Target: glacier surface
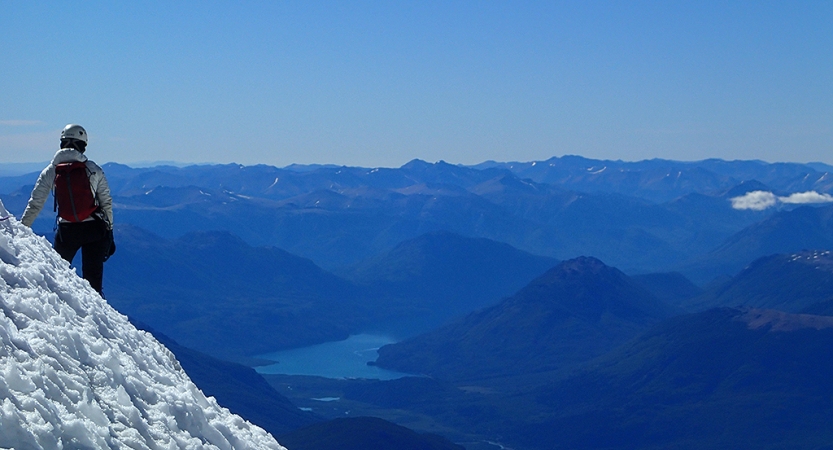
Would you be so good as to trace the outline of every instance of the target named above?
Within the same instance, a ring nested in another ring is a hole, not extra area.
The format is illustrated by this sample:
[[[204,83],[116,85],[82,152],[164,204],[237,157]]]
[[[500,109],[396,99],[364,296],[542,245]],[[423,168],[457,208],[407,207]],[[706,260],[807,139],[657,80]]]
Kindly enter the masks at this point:
[[[9,214],[0,201],[0,448],[21,450],[36,449],[285,449],[268,433],[218,405],[213,397],[206,397],[187,376],[172,353],[146,332],[138,330],[104,300],[53,251],[47,240],[35,234]]]

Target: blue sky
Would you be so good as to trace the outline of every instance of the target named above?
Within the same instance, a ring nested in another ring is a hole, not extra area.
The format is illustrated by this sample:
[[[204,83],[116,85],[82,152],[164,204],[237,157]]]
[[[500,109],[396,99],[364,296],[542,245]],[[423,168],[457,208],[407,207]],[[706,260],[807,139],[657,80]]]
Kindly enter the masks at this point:
[[[469,1],[359,2],[270,1],[258,2],[28,2],[0,0],[0,162],[48,161],[56,149],[60,129],[69,122],[85,125],[91,137],[89,156],[99,162],[180,161],[278,165],[318,163],[395,167],[415,158],[472,164],[488,160],[529,162],[572,153],[593,158],[633,160],[652,158],[695,160],[710,158],[833,162],[833,2],[630,1],[522,2]]]

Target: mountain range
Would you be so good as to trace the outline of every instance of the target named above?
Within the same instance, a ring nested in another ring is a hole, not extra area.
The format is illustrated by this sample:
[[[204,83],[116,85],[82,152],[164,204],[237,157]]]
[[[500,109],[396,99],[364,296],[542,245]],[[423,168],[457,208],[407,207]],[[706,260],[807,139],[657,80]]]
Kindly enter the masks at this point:
[[[703,258],[719,259],[716,250],[737,240],[744,230],[776,213],[794,209],[796,204],[778,201],[766,209],[737,209],[730,200],[756,191],[771,192],[775,199],[814,189],[818,195],[794,201],[824,201],[831,190],[827,166],[715,160],[692,162],[657,160],[628,163],[567,156],[534,163],[486,163],[472,167],[415,160],[399,168],[371,168],[320,166],[281,168],[266,166],[222,165],[132,168],[116,164],[104,165],[115,200],[117,222],[133,224],[171,240],[193,231],[226,230],[254,246],[274,246],[309,259],[327,270],[338,270],[395,248],[399,243],[432,231],[448,231],[468,237],[481,237],[508,244],[530,253],[562,260],[580,256],[594,256],[631,274],[676,270],[701,283],[720,275],[732,275],[753,259],[766,255],[764,248],[743,248],[743,241],[734,250],[746,260],[719,267],[717,274]],[[36,174],[0,177],[0,196],[12,213],[21,214]],[[35,229],[47,234],[52,228],[53,218],[45,212],[36,222]]]
[[[787,163],[773,164],[757,160],[748,161],[712,159],[690,162],[656,159],[631,162],[618,160],[594,160],[575,155],[567,155],[562,157],[554,157],[544,161],[502,163],[491,161],[474,166],[478,168],[503,168],[511,171],[518,176],[542,183],[561,185],[583,192],[612,192],[644,198],[657,202],[668,201],[694,192],[705,193],[725,191],[743,181],[756,180],[780,192],[801,192],[813,190],[830,193],[833,183],[829,173],[833,172],[833,166],[820,163],[803,164]]]

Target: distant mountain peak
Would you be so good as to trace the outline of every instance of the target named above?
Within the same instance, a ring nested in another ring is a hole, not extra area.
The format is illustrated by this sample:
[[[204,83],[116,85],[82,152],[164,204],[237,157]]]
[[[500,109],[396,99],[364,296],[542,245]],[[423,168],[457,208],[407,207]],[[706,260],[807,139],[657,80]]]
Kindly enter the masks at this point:
[[[581,256],[572,259],[563,261],[545,273],[537,279],[533,281],[532,285],[550,285],[567,282],[581,282],[590,285],[597,284],[601,277],[610,280],[616,279],[624,283],[629,283],[628,277],[618,269],[609,266],[597,258],[590,256]]]
[[[670,308],[658,300],[647,290],[618,269],[607,265],[597,258],[589,256],[582,256],[570,260],[564,261],[534,280],[514,297],[518,302],[552,302],[559,308],[587,319],[595,320],[607,313],[638,320],[650,317],[661,318],[670,314]]]
[[[556,267],[556,270],[560,270],[566,273],[598,273],[606,269],[610,269],[617,270],[608,266],[598,259],[590,256],[582,256],[569,260],[563,262]]]
[[[432,164],[420,159],[414,159],[401,166],[401,169],[423,169],[430,166]]]

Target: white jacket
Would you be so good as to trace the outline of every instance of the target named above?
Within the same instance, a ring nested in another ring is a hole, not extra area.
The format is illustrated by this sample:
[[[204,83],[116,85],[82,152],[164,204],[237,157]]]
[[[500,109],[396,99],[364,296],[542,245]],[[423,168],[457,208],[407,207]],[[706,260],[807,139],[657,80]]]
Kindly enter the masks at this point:
[[[52,162],[41,172],[21,219],[22,224],[30,227],[41,211],[53,187],[55,178],[55,167],[59,164],[69,162],[85,162],[90,174],[90,182],[93,194],[99,206],[103,212],[109,228],[113,226],[112,199],[109,186],[103,171],[97,164],[87,159],[85,155],[75,149],[65,148],[58,151],[53,158]],[[92,216],[84,221],[94,220]],[[59,219],[62,223],[65,219]]]

